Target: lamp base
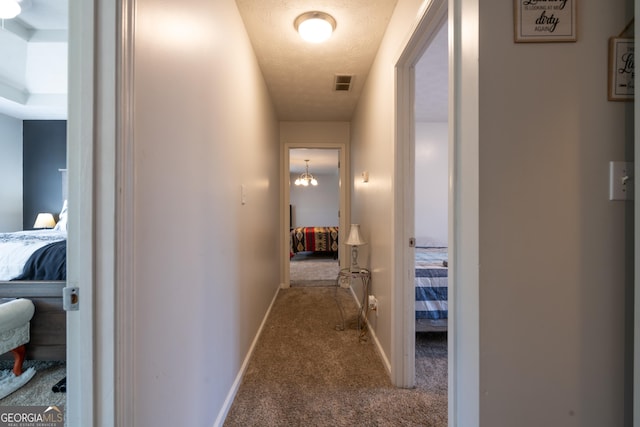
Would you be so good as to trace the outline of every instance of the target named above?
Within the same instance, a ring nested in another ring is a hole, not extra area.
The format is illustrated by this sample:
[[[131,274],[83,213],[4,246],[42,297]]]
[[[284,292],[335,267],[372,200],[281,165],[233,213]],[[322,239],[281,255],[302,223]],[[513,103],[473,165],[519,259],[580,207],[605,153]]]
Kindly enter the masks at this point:
[[[351,273],[358,272],[360,271],[360,268],[357,262],[358,254],[358,246],[354,245],[351,252],[352,258],[350,269],[349,269]]]

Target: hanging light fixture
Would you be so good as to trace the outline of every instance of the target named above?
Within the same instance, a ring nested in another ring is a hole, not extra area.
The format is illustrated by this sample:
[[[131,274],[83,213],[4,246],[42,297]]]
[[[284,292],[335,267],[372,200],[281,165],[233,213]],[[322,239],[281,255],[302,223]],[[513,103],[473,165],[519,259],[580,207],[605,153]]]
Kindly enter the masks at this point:
[[[310,183],[313,187],[318,185],[318,181],[314,178],[312,174],[309,173],[309,160],[305,160],[306,164],[306,172],[302,173],[295,181],[295,185],[309,186]]]
[[[0,19],[11,19],[16,17],[21,12],[21,8],[17,0],[0,0]]]
[[[321,43],[329,39],[336,27],[336,21],[332,16],[326,13],[317,11],[313,11],[304,13],[296,18],[294,22],[294,26],[299,33],[303,40],[312,43]]]

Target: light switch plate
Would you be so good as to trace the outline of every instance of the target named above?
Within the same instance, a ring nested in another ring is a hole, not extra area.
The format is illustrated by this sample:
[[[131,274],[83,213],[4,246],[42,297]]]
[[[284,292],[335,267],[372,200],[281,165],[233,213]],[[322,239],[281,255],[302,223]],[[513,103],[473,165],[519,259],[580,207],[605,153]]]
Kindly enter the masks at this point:
[[[611,161],[610,164],[610,183],[609,200],[633,200],[634,196],[634,166],[633,162]]]

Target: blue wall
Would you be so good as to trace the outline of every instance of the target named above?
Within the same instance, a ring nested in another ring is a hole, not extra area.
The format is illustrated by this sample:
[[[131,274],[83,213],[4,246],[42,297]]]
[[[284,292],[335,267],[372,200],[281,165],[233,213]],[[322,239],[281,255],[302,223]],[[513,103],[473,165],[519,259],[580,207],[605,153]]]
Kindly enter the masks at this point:
[[[62,179],[59,170],[66,168],[66,121],[27,120],[23,121],[23,229],[31,230],[38,212],[50,212],[57,216],[62,206]]]

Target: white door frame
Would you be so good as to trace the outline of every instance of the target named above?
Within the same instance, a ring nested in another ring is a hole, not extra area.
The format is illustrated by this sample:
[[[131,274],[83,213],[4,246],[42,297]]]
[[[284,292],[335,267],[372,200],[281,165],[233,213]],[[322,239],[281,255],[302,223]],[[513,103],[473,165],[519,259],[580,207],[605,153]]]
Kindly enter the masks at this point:
[[[478,226],[479,210],[478,198],[479,155],[478,150],[479,128],[478,118],[479,89],[478,42],[479,0],[426,0],[406,44],[396,63],[396,177],[394,235],[394,282],[398,284],[394,291],[392,355],[392,379],[396,385],[407,387],[413,385],[415,378],[415,330],[413,269],[414,262],[408,240],[413,229],[414,213],[406,201],[413,198],[413,184],[414,114],[413,107],[414,85],[414,68],[444,16],[448,15],[449,35],[449,260],[449,267],[448,374],[449,426],[479,426],[479,262]]]
[[[348,221],[350,217],[350,212],[348,200],[349,197],[347,181],[348,171],[348,155],[345,143],[315,143],[311,142],[297,143],[287,143],[282,144],[281,160],[282,158],[281,177],[282,211],[281,220],[282,239],[281,244],[282,261],[281,274],[282,279],[281,288],[286,288],[290,287],[290,241],[289,218],[290,190],[289,153],[291,149],[335,149],[339,150],[339,159],[340,163],[339,174],[339,207],[340,211],[339,222],[339,235],[338,242],[343,242],[346,237]],[[339,258],[340,266],[348,265],[347,251],[339,249]]]
[[[115,185],[116,125],[116,76],[118,28],[117,20],[121,16],[117,0],[71,0],[69,7],[69,47],[68,124],[69,217],[67,286],[79,288],[79,311],[67,312],[67,403],[66,420],[68,426],[115,426],[115,336],[113,327],[115,308]]]
[[[93,333],[93,273],[94,265],[93,214],[93,196],[94,184],[93,169],[94,147],[94,70],[93,66],[94,42],[94,1],[71,0],[69,10],[69,27],[68,60],[69,68],[67,137],[68,141],[69,225],[68,239],[67,286],[79,288],[80,310],[67,313],[67,378],[68,384],[66,416],[68,426],[93,425],[94,417],[93,380],[93,360],[94,356]]]
[[[447,0],[433,0],[423,9],[420,20],[416,24],[409,40],[396,63],[396,95],[397,121],[396,125],[397,139],[396,166],[398,191],[395,192],[398,213],[395,224],[396,245],[401,249],[395,251],[397,276],[396,283],[403,283],[398,287],[396,300],[399,304],[396,309],[398,325],[403,327],[402,334],[398,333],[397,342],[403,346],[402,354],[404,359],[403,365],[398,371],[396,384],[403,387],[412,388],[415,383],[415,292],[414,288],[415,268],[414,248],[409,245],[409,239],[415,237],[415,114],[414,110],[415,100],[415,67],[433,39],[441,28],[447,17]]]

